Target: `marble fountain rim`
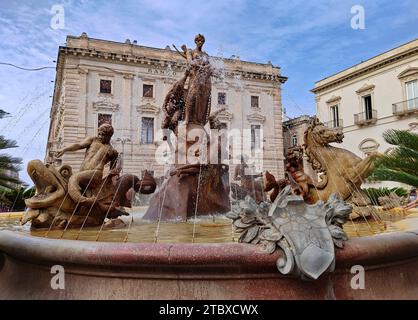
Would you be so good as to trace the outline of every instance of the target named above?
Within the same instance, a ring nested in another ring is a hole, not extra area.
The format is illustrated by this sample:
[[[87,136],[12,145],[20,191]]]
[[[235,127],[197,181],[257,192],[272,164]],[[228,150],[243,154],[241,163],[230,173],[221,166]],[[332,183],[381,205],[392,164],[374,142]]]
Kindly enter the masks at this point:
[[[243,273],[259,278],[264,277],[279,276],[276,266],[276,260],[281,255],[281,251],[277,251],[273,254],[264,253],[259,246],[239,243],[164,243],[160,244],[148,243],[136,243],[98,242],[37,237],[14,231],[4,230],[0,232],[0,273],[5,256],[26,263],[48,268],[55,264],[61,264],[69,268],[73,273],[90,274],[101,276],[136,277],[161,278],[162,273],[168,278],[218,278],[229,278],[242,277]],[[333,273],[344,272],[352,266],[358,264],[370,269],[377,269],[418,259],[418,230],[412,230],[350,239],[346,242],[344,250],[336,249],[336,269]]]

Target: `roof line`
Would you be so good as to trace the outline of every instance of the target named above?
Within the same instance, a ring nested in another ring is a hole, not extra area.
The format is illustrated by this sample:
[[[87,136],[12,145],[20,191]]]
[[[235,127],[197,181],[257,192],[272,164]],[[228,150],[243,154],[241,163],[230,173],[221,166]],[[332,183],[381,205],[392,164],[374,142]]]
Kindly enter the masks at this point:
[[[92,40],[106,42],[110,42],[123,45],[125,44],[139,47],[144,48],[161,51],[167,51],[167,49],[163,48],[154,47],[136,44],[131,43],[129,44],[122,42],[111,40],[101,39],[89,37],[85,39]],[[274,68],[282,69],[278,66],[276,66],[271,63],[268,63],[254,62],[246,60],[241,60],[241,59],[238,61],[251,64],[256,64],[264,66],[268,66],[270,65]],[[231,58],[227,58],[216,56],[211,55],[209,56],[220,58],[224,59],[223,60],[233,61],[235,60]],[[80,37],[79,36],[67,35],[67,38],[80,39]],[[171,46],[169,51],[173,52],[175,51],[171,49]]]
[[[338,74],[348,70],[357,66],[361,65],[361,64],[371,60],[387,53],[394,50],[418,40],[418,38],[416,38],[414,39],[409,41],[396,47],[392,48],[381,53],[371,57],[365,60],[346,68],[340,71],[314,82],[315,84],[332,77],[338,75]]]

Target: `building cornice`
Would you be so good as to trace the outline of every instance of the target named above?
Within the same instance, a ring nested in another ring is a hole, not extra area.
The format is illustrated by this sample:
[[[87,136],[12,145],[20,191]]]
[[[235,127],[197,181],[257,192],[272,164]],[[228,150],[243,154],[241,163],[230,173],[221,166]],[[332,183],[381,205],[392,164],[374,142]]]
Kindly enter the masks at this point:
[[[310,123],[308,122],[312,121],[313,117],[307,115],[303,115],[298,117],[284,121],[283,122],[283,127],[289,128],[292,127],[300,125],[304,123]]]
[[[92,49],[65,47],[59,47],[59,55],[72,56],[72,57],[76,56],[85,58],[112,61],[123,63],[131,64],[158,69],[164,69],[169,66],[174,71],[184,71],[186,67],[186,62],[168,60],[153,58],[148,58],[144,56],[138,56],[127,53],[128,54],[115,53],[108,51],[103,51]],[[275,82],[283,84],[287,81],[287,77],[282,76],[278,74],[268,73],[264,73],[242,70],[225,70],[225,76],[229,78],[236,79],[238,75],[243,80],[255,80],[260,81]]]
[[[77,36],[67,35],[67,40],[66,42],[68,47],[90,48],[101,47],[109,45],[114,46],[121,51],[126,52],[130,50],[136,50],[138,49],[156,53],[157,54],[166,53],[170,53],[178,57],[180,56],[167,45],[165,48],[160,48],[141,45],[136,42],[131,43],[128,38],[126,42],[121,42],[110,40],[100,39],[89,37],[84,31],[81,36]],[[255,66],[270,67],[275,69],[280,70],[280,67],[273,65],[271,61],[264,63],[243,60],[238,56],[233,55],[229,58],[221,57],[216,57],[214,58],[221,59],[226,62],[235,64],[238,69],[245,67],[247,65]]]
[[[265,122],[266,118],[266,117],[261,114],[257,113],[252,113],[247,116],[247,120],[251,123],[260,123],[260,124]]]
[[[331,98],[326,101],[327,104],[335,103],[340,101],[341,100],[341,96],[334,96],[334,94]]]
[[[217,117],[218,119],[222,121],[231,121],[233,117],[233,113],[230,112],[226,110],[222,111],[217,115]]]
[[[399,78],[397,79],[402,79],[418,73],[418,67],[408,67],[407,69],[403,71],[397,76]]]
[[[324,82],[323,84],[319,85],[309,91],[315,93],[313,94],[318,94],[324,91],[337,86],[341,84],[360,77],[364,75],[398,62],[402,60],[418,54],[418,45],[407,50],[402,51],[398,53],[382,59],[370,64],[369,61],[373,59],[377,59],[379,56],[375,57],[367,61],[340,72],[342,76],[338,76],[338,73],[322,80],[317,82]],[[347,72],[351,69],[354,69],[350,72]],[[333,80],[330,78],[335,78]]]
[[[114,112],[120,109],[118,104],[111,103],[113,102],[107,101],[102,100],[100,101],[93,102],[93,109],[99,111],[109,111]]]
[[[150,103],[147,103],[142,105],[136,106],[137,112],[141,114],[147,114],[145,113],[157,115],[160,111],[160,108],[159,108],[155,106]]]
[[[357,94],[359,94],[363,93],[367,91],[372,91],[375,87],[375,85],[371,84],[364,84],[362,87],[357,90],[356,91]]]

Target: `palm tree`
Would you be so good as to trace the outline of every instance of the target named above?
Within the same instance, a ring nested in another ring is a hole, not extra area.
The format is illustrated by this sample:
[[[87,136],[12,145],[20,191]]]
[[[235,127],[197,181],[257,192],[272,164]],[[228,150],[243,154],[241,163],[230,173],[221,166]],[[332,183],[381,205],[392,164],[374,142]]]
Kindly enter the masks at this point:
[[[418,188],[418,134],[409,131],[392,129],[384,132],[383,137],[386,142],[395,146],[394,150],[385,155],[383,155],[377,159],[375,168],[370,178],[374,180],[387,181],[394,181],[404,183]],[[406,207],[408,208],[415,207],[418,201],[414,201]]]
[[[27,199],[31,197],[35,194],[35,188],[33,187],[27,188],[26,186],[22,186],[19,188],[17,188],[13,190],[5,191],[1,194],[0,195],[0,202],[8,206],[11,211],[22,211],[26,209],[25,199]]]
[[[20,165],[22,164],[22,160],[19,158],[13,157],[9,155],[1,152],[4,150],[17,147],[16,141],[6,139],[4,136],[0,135],[0,189],[12,190],[16,188],[16,184],[20,184],[19,179],[13,177],[12,173],[17,173],[20,169]],[[0,119],[9,114],[0,109]]]

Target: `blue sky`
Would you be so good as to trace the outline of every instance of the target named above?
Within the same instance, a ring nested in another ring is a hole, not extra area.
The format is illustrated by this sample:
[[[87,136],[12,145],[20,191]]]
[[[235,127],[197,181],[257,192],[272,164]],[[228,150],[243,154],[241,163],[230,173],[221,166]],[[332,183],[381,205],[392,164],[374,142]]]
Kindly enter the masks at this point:
[[[195,33],[203,33],[206,37],[205,49],[209,54],[227,57],[237,54],[241,59],[265,63],[269,61],[282,68],[282,74],[290,78],[283,88],[283,104],[289,117],[315,113],[313,94],[309,90],[314,86],[314,82],[350,66],[418,37],[418,0],[354,1],[317,1],[295,0],[291,1],[263,0],[254,1],[224,0],[209,1],[187,0],[97,1],[75,0],[49,1],[18,1],[0,0],[0,61],[30,68],[48,66],[53,67],[59,45],[64,45],[66,35],[79,35],[84,31],[91,37],[124,42],[127,38],[137,40],[138,44],[163,48],[167,45],[187,43],[191,47]],[[0,121],[0,133],[17,140],[20,147],[13,152],[23,158],[25,165],[29,159],[44,158],[49,122],[49,115],[55,75],[54,69],[31,72],[0,65],[0,108],[10,112],[13,116]],[[57,4],[63,5],[65,12],[65,28],[55,30],[51,28],[51,7]],[[349,11],[356,4],[365,8],[365,29],[353,30],[350,23],[353,14]],[[20,177],[29,182],[27,175],[23,170]]]

